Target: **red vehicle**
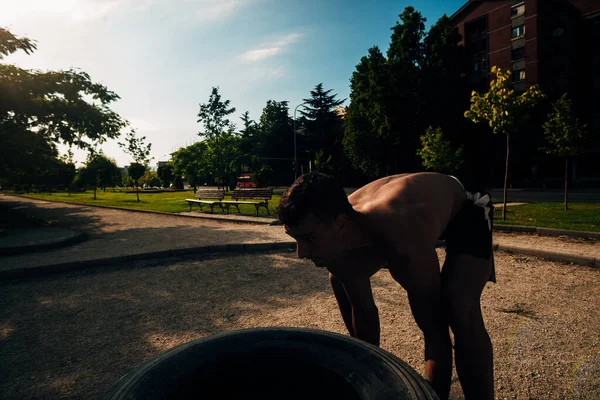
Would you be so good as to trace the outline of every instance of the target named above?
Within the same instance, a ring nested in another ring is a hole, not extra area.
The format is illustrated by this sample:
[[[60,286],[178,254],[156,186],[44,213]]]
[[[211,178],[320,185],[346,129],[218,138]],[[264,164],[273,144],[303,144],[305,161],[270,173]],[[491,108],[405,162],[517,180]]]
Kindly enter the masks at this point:
[[[246,174],[243,174],[238,177],[238,181],[236,184],[236,189],[256,188],[257,187],[256,183],[251,180],[253,176],[249,173]]]

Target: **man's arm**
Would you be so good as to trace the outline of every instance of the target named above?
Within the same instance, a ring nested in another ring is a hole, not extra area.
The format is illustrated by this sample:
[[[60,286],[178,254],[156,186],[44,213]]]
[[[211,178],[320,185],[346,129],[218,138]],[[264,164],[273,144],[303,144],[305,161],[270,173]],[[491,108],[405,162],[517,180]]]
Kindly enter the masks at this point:
[[[329,273],[329,280],[338,304],[343,320],[348,331],[351,336],[355,337],[352,319],[352,306],[348,298],[344,287],[341,281],[333,275],[334,274]]]
[[[380,324],[378,311],[373,298],[369,277],[364,277],[341,280],[330,274],[330,281],[343,318],[350,335],[359,339],[370,343],[379,346],[380,342]]]

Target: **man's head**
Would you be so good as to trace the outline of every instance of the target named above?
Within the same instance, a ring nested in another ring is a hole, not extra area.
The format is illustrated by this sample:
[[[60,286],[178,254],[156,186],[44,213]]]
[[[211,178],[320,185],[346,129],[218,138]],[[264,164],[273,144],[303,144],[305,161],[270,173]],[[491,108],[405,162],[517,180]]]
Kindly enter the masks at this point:
[[[327,266],[343,250],[343,233],[347,225],[348,217],[352,215],[354,211],[343,188],[337,180],[331,176],[320,173],[309,173],[301,176],[294,182],[282,196],[277,210],[279,219],[284,225],[287,233],[294,237],[298,243],[298,257],[311,259],[318,266]]]

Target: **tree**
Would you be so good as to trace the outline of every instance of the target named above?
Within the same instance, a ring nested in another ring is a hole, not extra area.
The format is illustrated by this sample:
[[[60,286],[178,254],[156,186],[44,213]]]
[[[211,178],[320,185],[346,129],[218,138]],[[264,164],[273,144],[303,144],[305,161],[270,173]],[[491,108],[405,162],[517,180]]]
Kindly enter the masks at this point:
[[[255,162],[255,157],[258,146],[258,142],[257,131],[258,127],[255,121],[250,119],[249,112],[247,111],[242,114],[241,120],[243,124],[243,128],[240,132],[240,139],[239,150],[240,156],[238,169],[240,173],[243,167],[243,166],[252,167]]]
[[[145,144],[146,137],[144,136],[137,138],[135,130],[126,133],[125,142],[119,142],[119,146],[124,149],[125,152],[131,156],[134,162],[128,166],[128,171],[129,175],[135,182],[137,202],[139,202],[139,180],[143,175],[151,159],[150,155],[151,149],[151,144]]]
[[[226,175],[225,156],[223,148],[221,146],[221,139],[223,135],[230,131],[233,133],[235,126],[227,117],[237,110],[233,107],[229,108],[230,104],[230,100],[222,101],[218,86],[213,88],[208,103],[200,104],[200,108],[197,122],[202,123],[204,131],[198,133],[198,135],[208,140],[213,142],[215,158],[214,170],[217,172],[214,174],[220,184],[224,184]]]
[[[391,28],[392,32],[390,43],[387,53],[387,70],[389,75],[387,84],[384,88],[385,109],[390,125],[390,137],[387,142],[385,149],[389,154],[385,173],[413,170],[417,168],[420,163],[415,153],[415,149],[419,147],[419,137],[429,124],[427,112],[427,107],[422,87],[422,69],[425,58],[423,40],[425,36],[425,18],[411,6],[407,6],[399,16],[399,21]]]
[[[308,141],[308,151],[316,161],[317,157],[322,161],[329,160],[329,164],[328,173],[334,174],[340,171],[343,159],[343,132],[342,121],[335,109],[344,103],[345,99],[336,99],[337,94],[330,94],[333,89],[323,90],[323,84],[319,83],[310,91],[311,97],[307,99],[303,99],[304,103],[304,109],[299,110],[301,115],[304,119],[305,130],[304,134]]]
[[[169,188],[171,183],[173,179],[173,167],[172,163],[168,163],[159,165],[157,169],[157,172],[158,176],[161,180],[165,188]]]
[[[368,178],[374,178],[382,175],[393,161],[392,153],[389,149],[392,145],[391,124],[387,110],[386,95],[389,82],[386,60],[378,47],[376,46],[369,49],[367,56],[363,56],[352,75],[350,82],[350,103],[346,111],[344,122],[344,134],[343,145],[345,154],[355,168],[360,169]]]
[[[580,123],[579,119],[574,116],[572,109],[572,102],[565,93],[557,100],[552,105],[552,109],[548,116],[548,120],[543,123],[544,134],[549,146],[543,149],[547,153],[565,158],[564,193],[564,210],[568,211],[568,157],[577,154],[580,145],[585,138],[587,128],[586,124]]]
[[[455,24],[444,14],[430,29],[424,39],[424,58],[422,62],[420,91],[423,95],[424,101],[427,107],[426,116],[429,125],[439,126],[450,140],[463,139],[465,125],[469,122],[462,116],[464,109],[468,107],[469,95],[464,80],[463,73],[467,67],[464,46],[460,46],[461,37]]]
[[[288,101],[282,101],[268,100],[262,111],[259,121],[257,136],[258,147],[256,152],[262,164],[266,164],[270,166],[273,171],[272,179],[278,184],[288,184],[293,178],[293,165],[288,161],[293,159],[293,124],[288,112]]]
[[[76,174],[76,168],[73,159],[74,155],[70,147],[66,154],[59,158],[63,166],[58,170],[59,181],[64,187],[67,191],[69,197],[70,197],[71,187],[75,178]]]
[[[474,91],[472,92],[470,109],[464,113],[466,118],[476,123],[487,121],[494,134],[504,134],[506,138],[506,160],[505,164],[503,220],[506,220],[507,188],[510,146],[510,136],[516,129],[517,125],[527,117],[527,111],[534,106],[537,102],[545,97],[537,84],[530,86],[522,94],[517,94],[510,84],[511,71],[502,69],[493,65],[491,72],[497,76],[491,81],[489,91],[482,95]]]
[[[178,188],[177,178],[183,176],[189,185],[193,186],[195,191],[199,180],[211,181],[214,170],[210,164],[209,148],[205,141],[195,143],[189,146],[181,148],[173,153],[171,161],[172,162],[175,176],[174,185]]]
[[[88,149],[108,139],[118,137],[122,128],[128,123],[108,107],[120,97],[102,85],[92,82],[90,76],[84,72],[72,70],[64,71],[42,71],[22,69],[10,64],[0,63],[0,140],[2,144],[0,152],[0,180],[6,184],[26,184],[39,183],[43,176],[54,173],[49,168],[60,168],[61,163],[57,158],[56,143],[63,143],[83,149]],[[27,38],[18,38],[5,28],[0,28],[0,60],[21,49],[28,55],[36,50],[35,42]]]
[[[105,190],[106,187],[114,184],[116,180],[120,175],[120,171],[116,163],[113,159],[109,158],[100,151],[100,152],[95,151],[95,149],[90,149],[86,161],[85,166],[79,169],[75,180],[75,184],[81,186],[92,185],[94,188],[94,200],[97,200],[97,191],[98,187]]]
[[[139,180],[140,183],[149,187],[156,187],[160,186],[162,182],[161,181],[157,172],[149,169],[146,169],[146,170],[143,175]]]
[[[449,141],[444,136],[440,127],[429,126],[424,135],[420,136],[421,148],[416,152],[423,159],[423,166],[428,169],[445,174],[454,174],[460,167],[463,161],[463,146],[461,145],[455,150]]]
[[[108,105],[119,99],[119,96],[102,85],[92,82],[89,75],[85,72],[72,70],[64,71],[50,71],[44,72],[22,69],[10,64],[0,64],[0,124],[10,123],[38,134],[49,142],[70,144],[84,149],[111,138],[118,137],[122,128],[128,124],[119,115],[109,109]],[[21,49],[29,54],[37,47],[27,38],[17,38],[5,29],[0,28],[0,55],[7,55]],[[88,98],[95,102],[89,103]]]

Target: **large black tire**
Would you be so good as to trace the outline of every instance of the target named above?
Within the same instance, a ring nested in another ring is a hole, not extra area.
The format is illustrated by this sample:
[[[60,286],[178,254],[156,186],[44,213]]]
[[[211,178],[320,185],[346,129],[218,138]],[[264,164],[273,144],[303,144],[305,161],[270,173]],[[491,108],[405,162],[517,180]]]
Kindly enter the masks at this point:
[[[102,397],[107,400],[136,399],[214,398],[273,399],[438,399],[428,383],[410,366],[392,354],[380,348],[341,334],[312,329],[283,327],[279,328],[251,328],[223,333],[192,341],[174,348],[146,362],[139,365],[113,385]]]

